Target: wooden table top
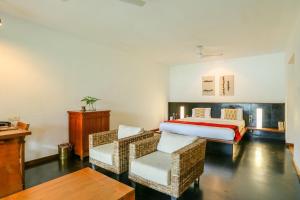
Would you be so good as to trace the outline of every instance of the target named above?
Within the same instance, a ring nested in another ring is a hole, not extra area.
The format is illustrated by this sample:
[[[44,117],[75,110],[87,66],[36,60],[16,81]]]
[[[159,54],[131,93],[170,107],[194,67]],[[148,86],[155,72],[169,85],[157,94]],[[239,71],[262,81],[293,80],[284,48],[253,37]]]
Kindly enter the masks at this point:
[[[0,140],[4,139],[8,139],[24,136],[30,135],[31,133],[31,131],[20,129],[16,129],[14,130],[1,130],[0,133]]]
[[[119,199],[134,200],[135,196],[134,189],[126,185],[104,175],[100,173],[89,168],[85,168],[78,171],[44,183],[14,194],[2,199],[5,200],[115,200]]]

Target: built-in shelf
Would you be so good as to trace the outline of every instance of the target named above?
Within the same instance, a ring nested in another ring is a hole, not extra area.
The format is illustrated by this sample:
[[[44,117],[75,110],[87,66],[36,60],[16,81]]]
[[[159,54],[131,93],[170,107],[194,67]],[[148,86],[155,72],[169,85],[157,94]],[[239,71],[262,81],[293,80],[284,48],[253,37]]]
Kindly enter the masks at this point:
[[[251,127],[247,127],[248,130],[253,130],[264,131],[268,132],[281,133],[285,133],[285,130],[280,130],[277,128],[263,128]]]

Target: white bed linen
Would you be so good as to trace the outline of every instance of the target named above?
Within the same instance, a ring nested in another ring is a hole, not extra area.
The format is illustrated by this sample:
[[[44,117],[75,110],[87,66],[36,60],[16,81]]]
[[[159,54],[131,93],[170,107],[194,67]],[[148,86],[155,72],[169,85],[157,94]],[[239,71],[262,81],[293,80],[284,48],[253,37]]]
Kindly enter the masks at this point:
[[[194,125],[186,124],[172,123],[168,122],[164,122],[160,124],[160,131],[164,131],[169,132],[186,135],[196,136],[205,138],[216,139],[224,140],[233,141],[235,136],[235,132],[232,129],[228,128],[217,127],[203,126]],[[239,127],[240,132],[242,131],[245,126],[245,121],[243,120],[228,120],[216,118],[196,118],[190,117],[188,118],[180,119],[180,121],[197,122],[203,122],[221,124],[231,125],[235,125]]]

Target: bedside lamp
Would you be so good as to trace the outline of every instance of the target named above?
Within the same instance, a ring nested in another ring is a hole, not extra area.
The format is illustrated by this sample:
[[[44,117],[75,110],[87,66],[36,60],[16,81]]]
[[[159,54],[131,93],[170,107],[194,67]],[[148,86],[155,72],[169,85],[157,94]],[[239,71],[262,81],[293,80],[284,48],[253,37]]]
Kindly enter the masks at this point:
[[[257,108],[256,111],[256,128],[262,128],[262,124],[263,120],[262,118],[263,114],[263,109],[261,108]]]
[[[183,119],[185,116],[185,110],[184,106],[180,106],[180,119]]]

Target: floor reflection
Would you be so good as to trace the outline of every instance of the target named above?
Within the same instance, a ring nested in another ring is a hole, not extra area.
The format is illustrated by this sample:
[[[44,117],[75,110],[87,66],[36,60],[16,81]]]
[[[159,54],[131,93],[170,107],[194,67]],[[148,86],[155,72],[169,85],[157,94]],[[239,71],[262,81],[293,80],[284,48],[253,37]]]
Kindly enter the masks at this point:
[[[291,157],[283,142],[258,139],[247,140],[242,142],[242,150],[234,162],[229,156],[215,155],[206,155],[205,171],[201,178],[199,187],[195,188],[192,186],[182,195],[181,199],[196,200],[219,200],[224,199],[237,200],[266,199],[279,200],[284,199],[293,200],[300,199],[300,188],[299,182],[292,164]],[[88,160],[82,162],[76,158],[69,161],[63,162],[56,161],[25,170],[25,178],[26,188],[30,187],[80,169],[89,165]],[[170,199],[169,196],[143,186],[138,185],[136,189],[136,199],[149,200]],[[126,173],[119,178],[124,184],[130,184]],[[99,168],[98,171],[116,179],[114,174]]]

